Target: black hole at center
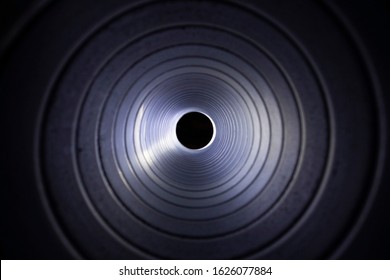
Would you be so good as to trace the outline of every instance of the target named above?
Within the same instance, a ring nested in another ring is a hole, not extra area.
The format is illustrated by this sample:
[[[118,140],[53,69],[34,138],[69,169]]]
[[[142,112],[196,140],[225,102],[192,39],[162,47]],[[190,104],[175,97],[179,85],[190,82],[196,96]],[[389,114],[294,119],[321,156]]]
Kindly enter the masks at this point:
[[[204,147],[211,141],[213,134],[213,126],[211,120],[205,115],[201,113],[197,112],[191,112],[182,116],[182,117],[177,124],[176,131],[177,137],[181,144],[188,148],[193,149],[200,149]]]

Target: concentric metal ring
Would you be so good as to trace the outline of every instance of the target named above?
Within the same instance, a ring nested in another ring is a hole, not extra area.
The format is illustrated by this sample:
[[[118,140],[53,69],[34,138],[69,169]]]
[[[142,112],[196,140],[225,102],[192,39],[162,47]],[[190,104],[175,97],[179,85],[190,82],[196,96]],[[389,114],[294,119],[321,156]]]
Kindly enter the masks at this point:
[[[88,198],[106,222],[106,226],[119,233],[116,237],[132,240],[132,226],[115,225],[109,218],[119,205],[125,219],[132,217],[141,222],[143,231],[150,231],[160,243],[178,242],[177,237],[186,238],[179,246],[185,255],[193,243],[191,239],[204,239],[206,246],[210,248],[210,238],[232,243],[241,236],[233,233],[237,231],[245,232],[249,225],[261,224],[261,217],[268,213],[289,187],[288,183],[296,167],[299,154],[301,124],[294,90],[279,63],[264,46],[254,42],[252,38],[218,25],[206,23],[196,25],[172,26],[150,30],[137,39],[122,43],[123,47],[115,52],[95,77],[86,91],[78,127],[78,146],[83,152],[77,158],[80,174],[97,174],[105,169],[105,184],[100,188],[110,191],[103,196],[100,192],[94,177],[92,182],[84,178],[82,185]],[[212,145],[202,151],[190,152],[182,148],[175,136],[175,126],[180,116],[191,111],[204,112],[214,120],[218,133]],[[99,151],[95,161],[101,161],[101,168],[91,171],[90,156],[95,154]],[[271,25],[263,24],[264,33],[283,38]],[[118,206],[109,206],[101,202],[102,198],[111,198]],[[147,249],[151,245],[148,238],[135,243]],[[306,65],[297,63],[296,67],[302,67],[302,73],[312,74]],[[91,125],[91,119],[98,119],[100,124]],[[95,148],[90,145],[96,138],[98,142]],[[302,56],[291,48],[297,59]],[[126,62],[121,69],[118,65],[118,61]],[[123,29],[125,18],[117,28]],[[225,47],[221,42],[230,42]],[[109,28],[115,31],[115,24]]]
[[[80,255],[89,258],[309,258],[328,257],[345,237],[349,226],[356,217],[356,209],[364,206],[373,173],[367,165],[377,164],[377,155],[373,150],[380,138],[376,125],[378,117],[376,103],[359,52],[340,29],[336,20],[324,7],[308,1],[301,1],[299,14],[294,12],[297,7],[284,3],[290,9],[278,9],[275,4],[250,1],[240,4],[233,1],[147,1],[129,5],[119,1],[112,4],[99,4],[86,19],[69,42],[68,50],[72,50],[55,78],[39,125],[39,175],[44,184],[43,194],[63,233]],[[210,143],[199,149],[189,149],[179,142],[176,131],[178,122],[188,112],[200,112],[211,120],[214,133]],[[60,33],[52,37],[52,44],[60,44]],[[302,18],[302,14],[313,17],[311,26]],[[313,30],[326,30],[325,37]],[[53,5],[53,11],[62,7]]]

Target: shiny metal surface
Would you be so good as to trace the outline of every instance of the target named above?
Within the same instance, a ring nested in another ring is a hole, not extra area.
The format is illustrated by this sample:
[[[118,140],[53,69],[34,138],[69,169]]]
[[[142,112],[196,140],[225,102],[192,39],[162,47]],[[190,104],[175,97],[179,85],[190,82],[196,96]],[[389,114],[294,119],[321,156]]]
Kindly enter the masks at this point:
[[[72,257],[107,259],[158,258],[181,259],[267,258],[274,259],[336,258],[352,237],[352,233],[375,195],[383,164],[381,154],[385,149],[382,97],[364,49],[335,7],[310,1],[281,1],[280,5],[273,1],[103,1],[91,4],[86,1],[59,1],[48,8],[29,30],[10,58],[10,65],[18,65],[13,60],[29,61],[24,68],[16,66],[18,75],[27,77],[24,83],[13,83],[11,70],[3,79],[7,92],[26,92],[27,86],[37,100],[34,129],[33,159],[37,192],[53,227]],[[202,113],[211,120],[213,134],[208,144],[199,148],[188,148],[179,141],[177,132],[179,119],[191,112]],[[37,54],[32,58],[22,50],[24,39]],[[66,10],[67,14],[84,15],[70,19],[60,10]],[[34,78],[26,74],[36,71]]]

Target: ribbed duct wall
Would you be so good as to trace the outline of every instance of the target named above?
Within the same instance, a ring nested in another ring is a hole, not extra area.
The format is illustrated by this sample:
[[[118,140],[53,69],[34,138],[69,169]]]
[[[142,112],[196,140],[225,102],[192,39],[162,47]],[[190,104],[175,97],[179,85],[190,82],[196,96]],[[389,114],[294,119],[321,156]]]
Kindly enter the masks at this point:
[[[137,258],[203,259],[245,258],[336,258],[349,243],[375,195],[380,178],[385,142],[383,105],[374,70],[357,35],[334,5],[306,1],[58,1],[43,7],[6,57],[1,76],[2,91],[33,99],[30,110],[35,110],[33,151],[34,181],[51,224],[73,257],[106,259]]]

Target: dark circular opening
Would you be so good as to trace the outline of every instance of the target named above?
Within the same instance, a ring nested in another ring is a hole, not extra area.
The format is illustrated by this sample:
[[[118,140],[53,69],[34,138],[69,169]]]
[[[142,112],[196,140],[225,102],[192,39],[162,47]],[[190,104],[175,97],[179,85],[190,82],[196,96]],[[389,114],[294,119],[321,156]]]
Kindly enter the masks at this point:
[[[206,146],[211,140],[213,136],[213,125],[209,117],[202,113],[196,112],[191,112],[186,114],[181,117],[177,124],[176,131],[177,137],[181,144],[190,149],[200,149]]]

